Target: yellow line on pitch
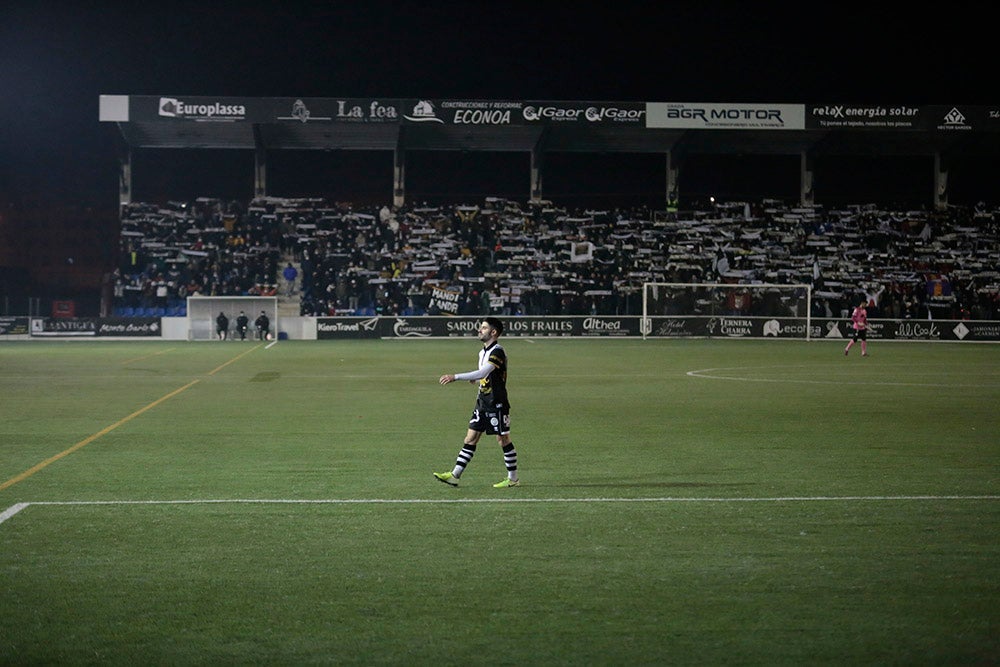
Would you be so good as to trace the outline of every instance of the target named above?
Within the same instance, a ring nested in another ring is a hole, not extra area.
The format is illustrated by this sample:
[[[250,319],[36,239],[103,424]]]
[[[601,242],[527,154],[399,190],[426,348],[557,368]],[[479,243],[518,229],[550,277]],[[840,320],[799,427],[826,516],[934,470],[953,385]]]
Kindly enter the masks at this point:
[[[243,357],[259,348],[261,344],[257,344],[245,352],[238,355],[232,359],[226,362],[209,372],[208,375],[211,376],[231,364]]]
[[[68,455],[117,428],[159,404],[200,382],[201,381],[197,379],[184,386],[175,390],[127,416],[115,423],[88,437],[65,450],[39,463],[18,475],[0,484],[1,491],[29,477],[54,462]]]
[[[76,451],[167,400],[177,395],[200,382],[200,379],[196,379],[139,409],[115,423],[110,425],[59,453],[43,461],[14,477],[0,484],[0,491],[20,482],[62,458]],[[260,347],[258,344],[209,372],[208,375],[213,375],[225,367]]]

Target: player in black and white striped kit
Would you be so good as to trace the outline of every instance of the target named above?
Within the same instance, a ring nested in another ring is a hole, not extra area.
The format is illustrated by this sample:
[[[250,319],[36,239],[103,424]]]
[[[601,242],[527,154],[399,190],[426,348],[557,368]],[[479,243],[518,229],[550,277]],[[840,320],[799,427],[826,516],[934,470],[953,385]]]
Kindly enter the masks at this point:
[[[437,480],[456,487],[461,476],[475,454],[477,444],[483,433],[495,434],[503,453],[507,477],[493,486],[498,489],[519,486],[516,450],[510,438],[510,406],[506,389],[507,369],[507,357],[505,351],[498,341],[504,329],[502,322],[495,317],[487,317],[481,323],[478,331],[483,347],[479,354],[479,364],[477,370],[463,373],[442,375],[439,380],[440,384],[445,385],[458,380],[480,383],[476,405],[469,423],[467,434],[452,472],[432,473]]]

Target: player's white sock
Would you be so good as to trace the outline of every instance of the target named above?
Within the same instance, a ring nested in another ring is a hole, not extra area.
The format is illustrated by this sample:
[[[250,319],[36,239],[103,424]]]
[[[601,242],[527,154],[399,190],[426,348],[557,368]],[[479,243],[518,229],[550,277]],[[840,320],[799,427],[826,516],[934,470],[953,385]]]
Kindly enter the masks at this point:
[[[513,443],[509,443],[502,448],[505,466],[508,473],[508,478],[512,481],[517,481],[518,477],[517,472],[517,455]]]
[[[457,457],[455,466],[451,474],[456,478],[459,478],[464,471],[465,467],[470,463],[475,453],[476,445],[472,444],[464,444]]]

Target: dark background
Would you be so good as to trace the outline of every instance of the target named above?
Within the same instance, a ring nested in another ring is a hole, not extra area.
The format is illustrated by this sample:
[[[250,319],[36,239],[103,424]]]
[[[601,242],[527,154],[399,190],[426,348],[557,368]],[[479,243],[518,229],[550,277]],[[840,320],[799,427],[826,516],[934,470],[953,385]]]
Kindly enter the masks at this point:
[[[715,102],[886,104],[996,104],[993,68],[997,58],[992,26],[973,6],[954,3],[925,11],[911,4],[622,2],[584,9],[577,2],[288,2],[264,10],[251,3],[30,2],[13,0],[0,4],[0,284],[7,299],[32,291],[47,296],[87,289],[113,262],[116,249],[117,173],[114,124],[97,122],[99,94]],[[253,157],[244,151],[137,151],[134,156],[134,201],[207,197],[251,198]],[[584,194],[600,201],[662,200],[665,168],[662,155],[559,155],[546,158],[545,196],[568,205],[587,204]],[[321,195],[388,201],[391,194],[391,154],[333,151],[269,156],[269,191],[278,196]],[[479,202],[487,194],[527,200],[528,156],[508,153],[432,153],[408,156],[408,195]],[[930,203],[932,168],[928,158],[859,156],[816,167],[824,189],[850,201]],[[681,190],[692,196],[798,198],[797,157],[705,156],[688,159],[681,174]],[[996,202],[1000,157],[993,156],[951,166],[949,196],[953,203]]]

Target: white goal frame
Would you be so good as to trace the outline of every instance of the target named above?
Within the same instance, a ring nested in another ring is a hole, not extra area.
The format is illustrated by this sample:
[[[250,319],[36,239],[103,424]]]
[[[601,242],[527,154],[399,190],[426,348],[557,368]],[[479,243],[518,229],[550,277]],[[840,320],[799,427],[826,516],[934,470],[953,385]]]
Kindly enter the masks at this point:
[[[811,308],[812,286],[807,284],[789,284],[767,283],[748,284],[732,283],[684,283],[662,282],[644,282],[642,288],[642,336],[645,340],[650,330],[651,318],[664,315],[660,313],[650,312],[650,293],[654,288],[696,290],[700,289],[709,290],[735,291],[740,290],[752,292],[756,291],[763,292],[775,289],[793,291],[803,290],[805,294],[805,313],[794,316],[806,320],[805,333],[805,340],[810,340],[810,336],[812,321]],[[769,313],[764,315],[750,316],[739,315],[736,317],[764,317],[770,318],[785,317],[794,317],[788,314]],[[692,312],[673,314],[669,316],[682,317],[693,317],[699,314]],[[731,317],[728,313],[710,313],[714,316]]]
[[[278,314],[278,298],[274,296],[195,296],[187,298],[188,340],[194,341],[203,340],[216,340],[216,318],[220,312],[224,312],[229,320],[229,332],[227,340],[238,340],[238,336],[234,337],[236,326],[236,319],[241,309],[245,313],[249,321],[247,340],[256,339],[256,330],[254,322],[263,310],[270,319],[270,331],[274,340],[278,338],[279,325]]]

